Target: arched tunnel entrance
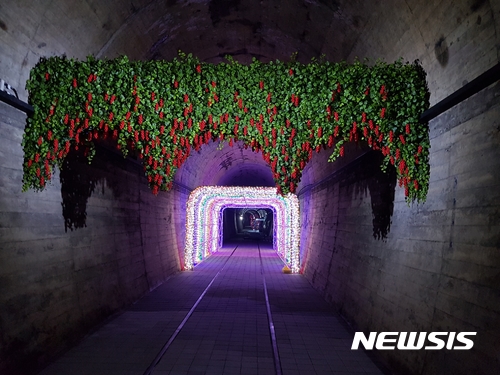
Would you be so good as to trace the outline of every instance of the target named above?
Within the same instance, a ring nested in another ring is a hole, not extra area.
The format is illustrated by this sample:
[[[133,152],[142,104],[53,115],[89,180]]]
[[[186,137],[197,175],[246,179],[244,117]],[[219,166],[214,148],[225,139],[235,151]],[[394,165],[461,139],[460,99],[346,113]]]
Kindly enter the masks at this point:
[[[265,187],[212,186],[203,186],[194,190],[189,197],[186,210],[186,235],[184,257],[184,268],[189,270],[217,251],[229,238],[239,238],[243,240],[259,239],[271,240],[272,247],[293,272],[298,272],[300,267],[300,228],[299,205],[296,195],[290,193],[285,196],[277,194],[275,188]]]
[[[227,208],[223,210],[222,243],[223,245],[235,240],[244,241],[253,241],[257,240],[272,243],[274,237],[273,233],[274,225],[274,212],[271,208],[259,207],[254,208],[242,207],[240,208]]]

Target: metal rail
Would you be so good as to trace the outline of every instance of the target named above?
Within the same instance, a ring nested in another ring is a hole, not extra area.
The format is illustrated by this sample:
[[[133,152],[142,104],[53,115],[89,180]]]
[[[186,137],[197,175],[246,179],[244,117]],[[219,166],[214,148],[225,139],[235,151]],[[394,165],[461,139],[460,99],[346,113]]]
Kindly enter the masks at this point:
[[[224,269],[227,263],[234,253],[238,247],[238,244],[233,250],[226,260],[221,268],[213,278],[197,300],[186,315],[175,331],[164,345],[148,368],[146,370],[143,375],[151,375],[153,371],[177,336],[193,313],[196,308],[203,298],[215,280]]]
[[[15,108],[20,110],[25,113],[29,116],[32,116],[34,113],[34,109],[31,105],[27,103],[22,101],[15,96],[11,95],[4,91],[0,90],[0,101],[4,102],[9,105]]]
[[[422,122],[427,122],[433,119],[449,109],[496,82],[500,79],[500,63],[497,64],[456,91],[427,110],[421,115],[419,120]]]
[[[282,375],[282,368],[278,348],[275,330],[274,324],[271,311],[269,299],[267,286],[264,271],[264,267],[262,259],[260,245],[258,244],[259,257],[261,268],[261,273],[263,280],[263,282],[265,297],[267,314],[270,334],[273,351],[274,360],[276,375]]]

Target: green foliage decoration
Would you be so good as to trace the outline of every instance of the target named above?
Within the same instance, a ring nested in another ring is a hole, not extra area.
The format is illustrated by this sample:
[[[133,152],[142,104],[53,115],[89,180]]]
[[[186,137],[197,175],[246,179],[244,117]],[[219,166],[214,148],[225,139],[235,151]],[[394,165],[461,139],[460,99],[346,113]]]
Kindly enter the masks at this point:
[[[230,147],[238,139],[254,151],[261,152],[264,160],[271,166],[278,192],[284,194],[295,191],[305,165],[321,148],[333,150],[330,161],[344,155],[344,145],[348,142],[367,142],[370,147],[384,154],[383,170],[391,163],[396,167],[400,186],[404,186],[407,202],[425,202],[429,178],[429,138],[427,124],[419,123],[419,117],[428,107],[429,95],[424,72],[418,62],[411,64],[398,61],[392,64],[377,62],[371,66],[357,61],[351,64],[314,60],[308,63],[273,61],[265,64],[255,60],[249,65],[243,65],[228,57],[228,62],[215,65],[201,62],[191,55],[179,53],[179,57],[169,61],[134,62],[125,57],[101,61],[90,56],[85,62],[61,57],[42,58],[32,70],[27,85],[29,100],[35,111],[33,116],[28,118],[23,140],[24,156],[23,191],[44,189],[56,164],[59,168],[70,149],[84,147],[90,162],[94,152],[93,141],[100,139],[115,139],[117,147],[124,153],[133,152],[143,159],[145,171],[154,194],[171,188],[174,175],[192,151],[211,141],[229,142]]]

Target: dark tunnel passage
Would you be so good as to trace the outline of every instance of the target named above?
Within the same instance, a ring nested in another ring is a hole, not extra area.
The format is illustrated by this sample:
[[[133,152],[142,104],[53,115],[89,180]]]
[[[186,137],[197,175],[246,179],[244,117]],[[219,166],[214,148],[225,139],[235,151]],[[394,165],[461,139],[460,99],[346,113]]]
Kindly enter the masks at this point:
[[[274,214],[273,210],[269,208],[242,207],[240,208],[227,208],[222,211],[223,219],[223,245],[236,241],[244,243],[251,243],[257,241],[272,244],[274,231]]]

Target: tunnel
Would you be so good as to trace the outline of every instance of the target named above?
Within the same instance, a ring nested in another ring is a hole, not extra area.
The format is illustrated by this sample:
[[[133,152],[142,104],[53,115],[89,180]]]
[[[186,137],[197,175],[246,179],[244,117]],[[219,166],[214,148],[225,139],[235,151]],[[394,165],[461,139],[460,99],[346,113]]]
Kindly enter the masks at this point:
[[[489,0],[388,1],[300,0],[241,1],[237,0],[58,0],[33,2],[4,0],[0,7],[0,375],[216,373],[221,374],[329,374],[354,373],[427,375],[500,373],[500,146],[498,62],[500,58],[500,3]],[[305,64],[336,63],[377,65],[377,61],[418,61],[426,75],[430,108],[438,112],[427,122],[429,138],[429,189],[424,203],[408,202],[394,166],[381,170],[384,156],[363,140],[346,143],[343,156],[330,163],[331,149],[316,149],[302,172],[300,182],[287,202],[277,191],[272,169],[260,153],[240,142],[211,141],[192,153],[177,170],[170,190],[152,194],[142,160],[131,151],[125,158],[112,140],[98,141],[91,164],[82,149],[71,151],[42,191],[23,190],[23,140],[31,104],[26,84],[39,59],[63,55],[83,62],[89,55],[103,62],[124,56],[133,61],[172,61],[180,52],[196,56],[201,63],[218,65],[232,58],[247,68],[254,60],[267,64],[279,60]],[[355,333],[386,335],[388,346],[404,333],[445,333],[451,344],[440,349],[378,349],[352,349]],[[472,349],[462,350],[458,334],[471,333]]]
[[[276,188],[272,187],[233,187],[208,186],[197,188],[191,193],[187,203],[186,216],[186,234],[184,258],[184,268],[189,270],[216,251],[227,242],[239,240],[246,242],[258,241],[269,242],[288,268],[295,272],[299,272],[300,264],[299,228],[300,224],[298,200],[294,194],[283,196],[277,193]]]
[[[262,207],[235,207],[233,208],[227,208],[223,214],[223,231],[222,236],[223,244],[236,238],[251,239],[261,239],[269,241],[273,241],[274,237],[273,233],[274,225],[274,213],[272,208]]]

